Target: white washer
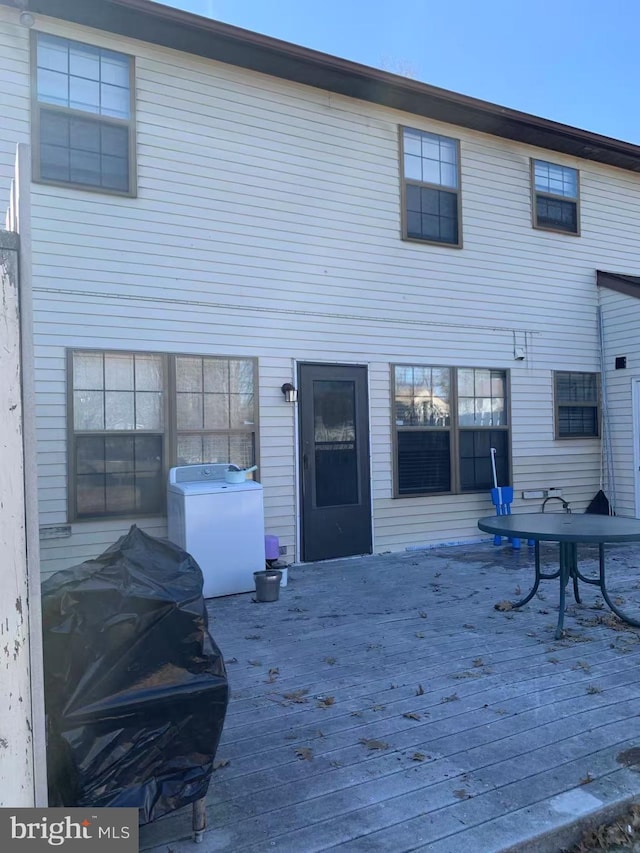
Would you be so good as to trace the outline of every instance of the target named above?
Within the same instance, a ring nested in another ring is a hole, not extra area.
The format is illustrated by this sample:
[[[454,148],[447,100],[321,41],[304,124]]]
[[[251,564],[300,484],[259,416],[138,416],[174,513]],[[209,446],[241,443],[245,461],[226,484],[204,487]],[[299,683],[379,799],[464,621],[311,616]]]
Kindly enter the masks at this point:
[[[170,470],[168,488],[168,538],[193,556],[202,570],[204,582],[203,595],[207,598],[252,591],[255,587],[253,572],[265,569],[263,489],[261,484],[251,480],[238,484],[227,484],[223,477],[228,464],[181,466]]]

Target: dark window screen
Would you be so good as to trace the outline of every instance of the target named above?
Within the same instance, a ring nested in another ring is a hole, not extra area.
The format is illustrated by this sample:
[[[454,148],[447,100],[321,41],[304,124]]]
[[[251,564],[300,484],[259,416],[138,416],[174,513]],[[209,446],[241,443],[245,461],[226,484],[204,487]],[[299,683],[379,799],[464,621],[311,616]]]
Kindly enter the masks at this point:
[[[508,436],[507,430],[489,430],[485,429],[471,430],[461,430],[459,438],[460,458],[460,487],[462,491],[477,491],[491,488],[494,486],[490,451],[493,446],[496,450],[496,466],[498,485],[507,485],[509,481]]]
[[[127,127],[107,124],[102,121],[71,116],[41,107],[40,114],[40,174],[43,179],[67,182],[126,192],[129,188],[129,131]]]
[[[407,236],[414,238],[453,244],[458,244],[458,233],[457,194],[453,192],[407,184],[406,188],[407,224]]]
[[[163,441],[161,435],[112,435],[106,436],[76,435],[76,513],[78,518],[127,514],[150,514],[163,512],[164,506],[162,451]]]
[[[561,230],[570,233],[577,233],[578,229],[577,214],[577,202],[536,195],[536,221],[538,226],[551,228],[555,230]]]
[[[398,450],[398,491],[399,495],[447,492],[451,490],[450,435],[448,431],[401,431],[397,432]]]
[[[561,405],[558,410],[559,428],[559,435],[562,437],[597,437],[598,433],[597,412],[597,407],[585,406],[578,406],[574,407]]]

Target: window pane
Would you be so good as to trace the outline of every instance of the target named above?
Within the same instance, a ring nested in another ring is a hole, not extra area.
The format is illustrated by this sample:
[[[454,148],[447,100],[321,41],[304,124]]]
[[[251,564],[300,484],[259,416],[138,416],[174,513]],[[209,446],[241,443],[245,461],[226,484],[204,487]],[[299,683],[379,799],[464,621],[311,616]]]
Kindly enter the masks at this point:
[[[130,60],[126,56],[105,50],[101,50],[101,78],[102,82],[122,87],[128,88],[130,84],[129,78]]]
[[[101,474],[105,473],[105,436],[79,436],[76,440],[76,472],[79,475],[96,474]]]
[[[108,390],[133,390],[134,386],[133,373],[133,354],[109,353],[105,353],[104,358],[105,380],[105,388]]]
[[[105,475],[106,514],[132,514],[136,511],[135,488],[135,477],[132,471],[129,473],[123,473],[109,474]]]
[[[125,119],[129,118],[130,108],[129,110],[130,98],[128,89],[109,85],[103,83],[100,87],[100,110],[101,114]]]
[[[44,102],[65,106],[69,106],[69,79],[67,75],[62,73],[39,68],[37,72],[37,82],[38,100]]]
[[[228,429],[230,424],[229,415],[229,395],[225,394],[204,394],[204,429]]]
[[[204,390],[210,392],[215,392],[224,393],[229,391],[229,361],[221,359],[204,359]]]
[[[69,145],[69,132],[70,125],[69,118],[46,110],[42,110],[40,116],[40,138],[42,143],[62,147],[66,149]]]
[[[162,394],[158,392],[136,392],[135,396],[136,416],[136,421],[135,425],[136,429],[145,430],[158,430],[162,429],[163,423],[162,400]]]
[[[81,390],[79,391],[74,391],[74,428],[79,431],[102,430],[105,428],[104,412],[104,399],[103,392],[99,391],[93,391]]]
[[[396,397],[395,408],[396,425],[400,426],[405,425],[412,425],[415,419],[413,407],[413,397]]]
[[[233,435],[229,437],[229,459],[241,467],[249,467],[255,463],[255,457],[254,438],[253,434],[247,434],[243,435]]]
[[[397,396],[413,396],[413,367],[407,366],[395,366],[395,391]]]
[[[117,436],[107,436],[102,439],[104,443],[105,463],[105,472],[110,474],[119,473],[129,473],[134,471],[134,441],[133,436],[129,437]]]
[[[458,368],[458,395],[466,397],[471,397],[475,396],[475,382],[474,369]]]
[[[100,80],[100,49],[75,42],[69,42],[69,73],[73,75],[95,81]]]
[[[100,125],[96,122],[73,117],[69,119],[70,129],[70,144],[74,149],[79,150],[87,151],[99,154],[101,146],[100,137]]]
[[[100,113],[100,88],[98,82],[78,77],[69,77],[69,106],[74,109],[82,110],[87,112]]]
[[[416,155],[420,158],[422,149],[421,146],[421,136],[420,132],[407,129],[403,129],[404,146],[404,150],[406,154]]]
[[[176,386],[178,391],[202,391],[202,359],[189,357],[176,357]]]
[[[101,179],[100,157],[98,154],[70,149],[70,182],[91,186],[100,186]]]
[[[128,128],[124,127],[103,124],[100,126],[101,140],[101,150],[103,155],[107,155],[122,158],[128,160]]]
[[[423,159],[422,164],[422,181],[426,183],[440,184],[440,165],[438,161],[427,159]]]
[[[102,155],[100,163],[101,167],[101,185],[106,188],[113,189],[125,192],[129,189],[129,178],[128,161],[124,158]]]
[[[229,437],[225,435],[204,435],[202,439],[202,444],[203,462],[213,462],[224,463],[232,461],[242,467],[249,467],[251,463],[241,462],[237,454],[232,454],[229,445]]]
[[[461,426],[473,426],[475,421],[475,411],[474,398],[460,397],[458,403],[458,421]]]
[[[134,408],[134,396],[133,392],[116,391],[105,391],[105,428],[108,430],[133,430],[135,427]]]
[[[249,394],[253,393],[253,362],[248,360],[229,360],[230,390],[233,393],[240,393]]]
[[[359,499],[357,452],[355,442],[333,442],[324,444],[317,444],[315,450],[315,503],[316,507],[341,506],[357,504]]]
[[[105,479],[104,473],[97,475],[78,475],[76,482],[76,515],[80,518],[87,516],[104,515],[106,510]]]
[[[200,464],[204,461],[202,451],[202,436],[198,435],[182,435],[177,438],[177,465]],[[218,460],[213,459],[209,459],[205,461],[213,462]]]
[[[254,399],[252,394],[232,394],[230,400],[230,425],[232,429],[237,429],[246,426],[250,426],[254,424]]]
[[[84,389],[97,390],[104,388],[103,365],[103,357],[102,353],[97,353],[75,352],[73,355],[73,384],[75,389]]]
[[[64,39],[58,38],[50,35],[38,34],[37,39],[37,63],[39,68],[46,68],[67,74],[68,70],[68,42]]]
[[[177,393],[177,427],[181,430],[199,430],[203,429],[203,395],[199,393],[183,393]]]
[[[460,451],[460,486],[462,491],[479,491],[488,490],[493,487],[493,477],[490,451],[493,446],[496,450],[496,466],[498,483],[504,484],[509,482],[508,451],[509,444],[507,431],[479,429],[480,430],[461,430],[459,439]]]
[[[136,435],[133,440],[134,444],[135,469],[136,473],[144,472],[151,473],[162,476],[163,465],[162,464],[162,437],[158,435],[148,436]]]
[[[436,492],[447,492],[451,490],[450,433],[433,430],[422,430],[420,431],[401,431],[397,433],[398,451],[398,494],[424,494]]]
[[[151,355],[137,354],[134,356],[135,362],[135,386],[137,391],[162,391],[163,382],[162,357],[158,355]]]
[[[491,374],[489,370],[477,369],[474,371],[475,389],[474,395],[478,397],[486,396],[490,396],[491,392]]]
[[[422,179],[422,163],[421,158],[406,154],[404,160],[404,175],[406,179],[421,181]]]
[[[439,183],[443,186],[447,187],[456,188],[457,186],[457,167],[454,165],[446,164],[442,164],[440,168],[440,179]]]

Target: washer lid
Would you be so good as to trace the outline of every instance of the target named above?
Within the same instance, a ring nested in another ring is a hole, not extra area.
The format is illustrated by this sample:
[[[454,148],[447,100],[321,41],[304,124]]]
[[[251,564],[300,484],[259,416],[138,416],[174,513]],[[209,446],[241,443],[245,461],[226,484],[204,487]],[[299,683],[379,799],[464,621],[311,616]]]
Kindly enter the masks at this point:
[[[169,492],[180,494],[187,496],[198,495],[234,493],[248,491],[262,490],[262,484],[250,480],[237,484],[231,484],[227,483],[223,480],[211,480],[206,481],[174,483],[170,483],[168,487]]]

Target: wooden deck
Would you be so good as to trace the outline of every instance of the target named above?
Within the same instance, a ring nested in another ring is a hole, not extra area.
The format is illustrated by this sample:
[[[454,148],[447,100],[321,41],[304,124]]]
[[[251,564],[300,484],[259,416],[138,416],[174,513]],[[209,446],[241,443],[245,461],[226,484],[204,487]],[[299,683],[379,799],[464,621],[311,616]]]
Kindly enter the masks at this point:
[[[209,601],[210,630],[225,655],[232,695],[209,797],[209,828],[199,848],[190,841],[190,810],[182,810],[141,829],[141,849],[167,853],[276,850],[303,853],[323,850],[452,853],[494,853],[511,849],[559,852],[562,829],[569,834],[576,822],[618,807],[640,793],[640,766],[624,766],[620,754],[640,746],[640,631],[620,624],[597,600],[597,589],[582,587],[584,604],[568,608],[565,639],[553,641],[559,584],[546,580],[532,602],[520,611],[497,611],[493,605],[528,591],[532,574],[532,553],[484,544],[344,560],[292,568],[278,603],[254,603],[250,594]],[[612,588],[638,616],[640,608],[640,549],[621,546],[611,550]],[[595,567],[595,551],[583,549],[581,568]],[[550,567],[557,556],[553,545],[542,549]]]

